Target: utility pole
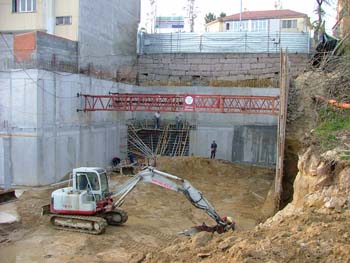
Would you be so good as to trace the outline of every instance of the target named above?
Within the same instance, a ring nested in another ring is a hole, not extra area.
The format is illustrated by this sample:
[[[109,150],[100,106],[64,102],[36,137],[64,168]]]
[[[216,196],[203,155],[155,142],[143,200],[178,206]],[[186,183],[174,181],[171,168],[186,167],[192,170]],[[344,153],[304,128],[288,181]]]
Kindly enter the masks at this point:
[[[190,32],[194,32],[194,21],[197,16],[197,14],[195,8],[195,0],[187,0],[187,7],[185,8],[188,12],[188,15],[190,27]]]
[[[240,2],[240,18],[239,31],[242,31],[242,0]]]
[[[150,0],[151,12],[150,11],[151,17],[151,33],[155,33],[156,31],[156,24],[157,8],[157,4],[156,0]]]

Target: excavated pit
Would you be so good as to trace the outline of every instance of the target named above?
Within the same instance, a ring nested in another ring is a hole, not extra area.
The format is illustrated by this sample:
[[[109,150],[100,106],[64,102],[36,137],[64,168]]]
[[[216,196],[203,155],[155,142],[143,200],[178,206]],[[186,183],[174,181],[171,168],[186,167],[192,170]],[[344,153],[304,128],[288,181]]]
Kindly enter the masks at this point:
[[[13,225],[0,225],[0,257],[2,262],[137,262],[141,262],[150,252],[154,252],[164,247],[186,241],[188,237],[177,235],[177,232],[205,222],[211,225],[215,222],[203,211],[192,206],[182,194],[148,184],[140,184],[129,196],[123,206],[129,215],[129,220],[124,226],[118,227],[109,226],[104,234],[99,236],[55,230],[50,227],[48,218],[40,216],[40,207],[49,201],[52,188],[46,187],[27,189],[16,203],[17,210],[21,217],[21,222]],[[233,216],[237,224],[238,231],[243,230],[250,230],[273,212],[271,206],[267,205],[272,200],[265,200],[273,183],[274,170],[270,169],[238,165],[221,161],[195,157],[160,157],[157,163],[158,169],[187,179],[213,204],[219,214]],[[130,177],[112,174],[111,179],[111,189]]]

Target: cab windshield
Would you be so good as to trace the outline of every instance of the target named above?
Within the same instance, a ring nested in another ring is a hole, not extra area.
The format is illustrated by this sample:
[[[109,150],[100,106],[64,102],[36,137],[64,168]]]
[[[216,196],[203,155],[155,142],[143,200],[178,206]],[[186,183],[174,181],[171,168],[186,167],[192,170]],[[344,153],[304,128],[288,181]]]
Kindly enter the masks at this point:
[[[100,187],[98,177],[96,173],[91,172],[88,172],[84,173],[77,173],[77,185],[80,190],[86,190],[90,189],[95,191],[100,189]]]
[[[106,173],[102,173],[100,174],[101,182],[101,187],[102,193],[107,192],[108,192],[108,182]]]

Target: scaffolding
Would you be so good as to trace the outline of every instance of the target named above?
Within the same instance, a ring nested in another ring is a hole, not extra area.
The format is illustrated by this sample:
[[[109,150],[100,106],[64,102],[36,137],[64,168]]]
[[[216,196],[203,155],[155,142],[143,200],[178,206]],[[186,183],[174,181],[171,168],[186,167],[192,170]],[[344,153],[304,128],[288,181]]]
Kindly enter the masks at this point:
[[[154,125],[146,122],[148,121],[140,121],[128,124],[128,134],[130,134],[128,142],[128,151],[141,157],[158,155],[167,156],[188,156],[189,154],[190,131],[196,127],[185,121],[182,122],[178,125],[169,122],[164,124],[158,129],[154,128]]]

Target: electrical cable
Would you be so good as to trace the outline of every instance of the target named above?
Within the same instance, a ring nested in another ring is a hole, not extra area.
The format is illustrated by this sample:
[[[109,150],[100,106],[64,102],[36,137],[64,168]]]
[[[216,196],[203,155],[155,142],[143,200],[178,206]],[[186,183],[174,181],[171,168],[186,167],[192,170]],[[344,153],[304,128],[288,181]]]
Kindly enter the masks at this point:
[[[48,94],[56,98],[63,99],[70,99],[75,97],[73,97],[57,96],[57,95],[51,92],[46,90],[45,88],[38,84],[38,82],[32,78],[32,77],[27,71],[23,65],[22,63],[18,63],[21,65],[24,72],[28,77],[30,79],[43,91]],[[7,47],[11,52],[13,56],[14,58],[15,56],[15,55],[13,51],[11,49],[6,39],[3,34],[4,33],[0,33],[4,42]]]

